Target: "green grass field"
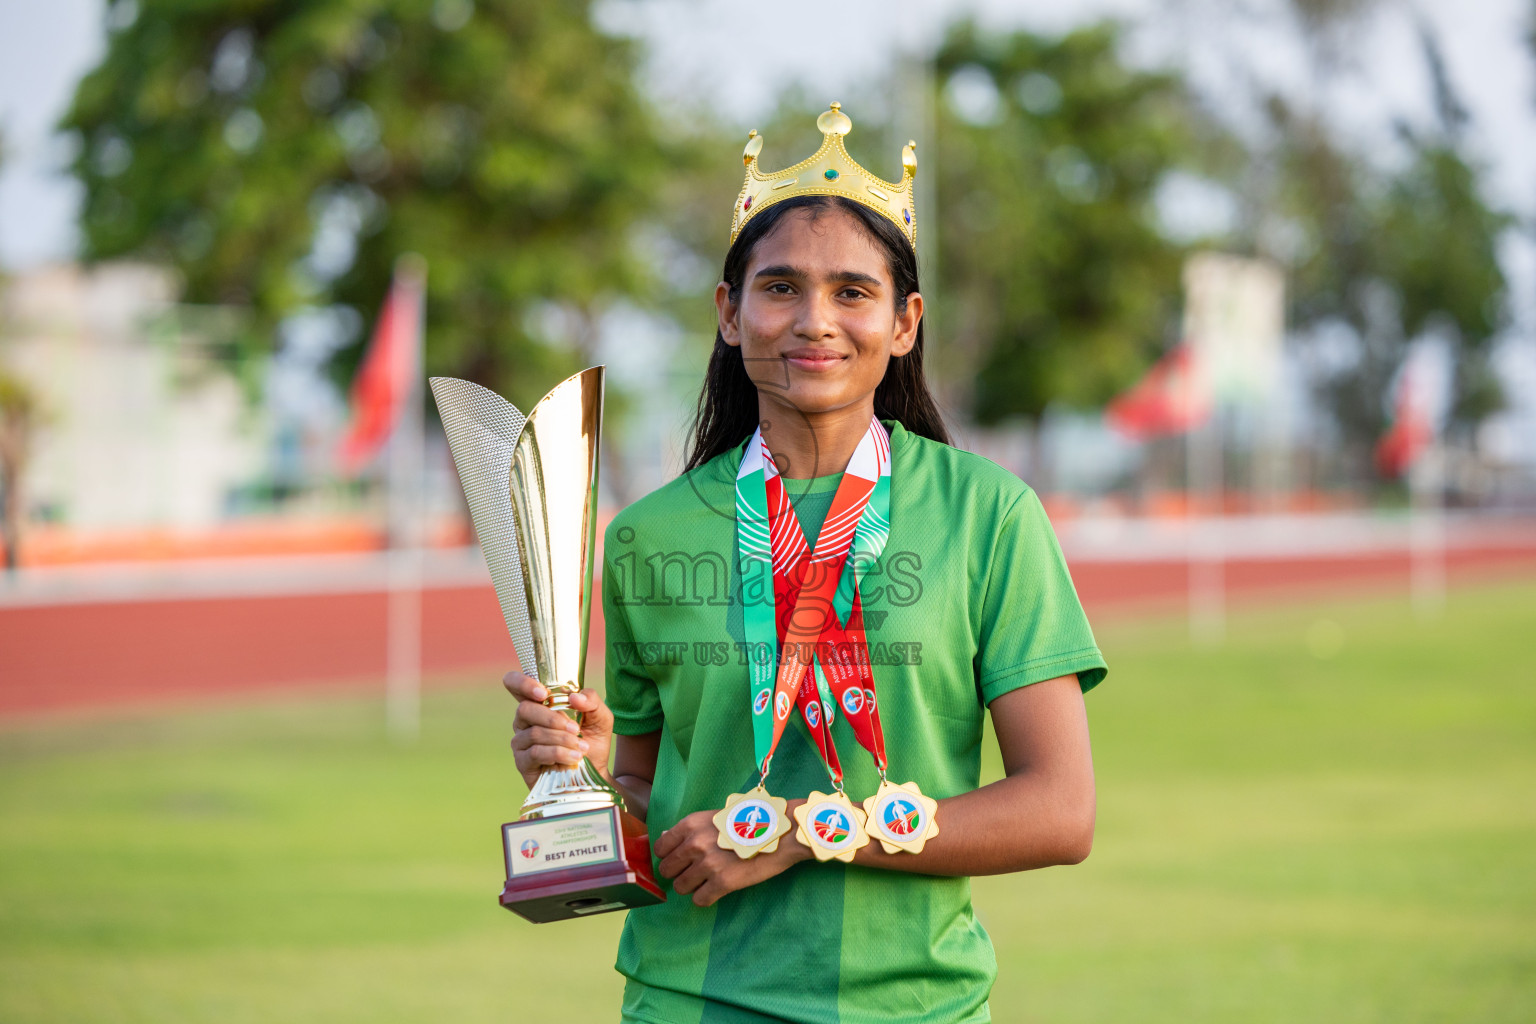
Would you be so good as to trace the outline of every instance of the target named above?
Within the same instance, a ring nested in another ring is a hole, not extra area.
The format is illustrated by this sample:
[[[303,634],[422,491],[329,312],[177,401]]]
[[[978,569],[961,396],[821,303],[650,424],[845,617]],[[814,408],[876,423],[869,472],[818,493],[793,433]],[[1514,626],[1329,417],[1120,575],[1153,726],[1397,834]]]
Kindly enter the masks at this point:
[[[1536,1006],[1536,583],[1458,590],[1440,621],[1421,625],[1399,598],[1299,607],[1235,615],[1223,649],[1192,651],[1181,620],[1100,629],[1111,677],[1089,698],[1100,798],[1096,851],[1084,865],[976,881],[975,902],[997,945],[1001,973],[991,1001],[997,1021],[1531,1021]],[[403,751],[382,739],[380,702],[351,696],[3,728],[0,732],[0,1022],[596,1021],[614,1019],[622,981],[611,969],[620,915],[546,926],[529,926],[496,906],[501,870],[498,824],[514,814],[522,796],[507,749],[511,703],[491,677],[475,686],[436,689],[426,701],[423,742]]]

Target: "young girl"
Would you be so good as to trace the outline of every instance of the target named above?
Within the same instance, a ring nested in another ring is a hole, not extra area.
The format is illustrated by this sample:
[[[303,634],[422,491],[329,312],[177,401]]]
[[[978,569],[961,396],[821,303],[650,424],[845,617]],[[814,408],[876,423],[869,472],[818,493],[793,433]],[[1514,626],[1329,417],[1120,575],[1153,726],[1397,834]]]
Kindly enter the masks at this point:
[[[617,514],[605,533],[602,597],[607,636],[606,700],[589,690],[573,697],[581,728],[542,705],[544,688],[514,671],[506,684],[519,700],[513,744],[523,777],[586,757],[605,770],[649,828],[658,875],[671,884],[666,903],[628,912],[616,968],[627,977],[622,1019],[653,1024],[986,1021],[997,961],[972,908],[968,876],[1081,862],[1091,848],[1096,800],[1083,696],[1107,671],[1037,495],[995,463],[953,448],[926,387],[911,187],[916,158],[909,143],[900,184],[881,181],[850,160],[841,141],[852,125],[836,104],[818,120],[825,142],[809,160],[765,176],[754,165],[762,141],[754,131],[716,303],[719,322],[685,474]],[[983,712],[990,709],[1007,777],[978,789]],[[750,807],[733,833],[721,809]]]

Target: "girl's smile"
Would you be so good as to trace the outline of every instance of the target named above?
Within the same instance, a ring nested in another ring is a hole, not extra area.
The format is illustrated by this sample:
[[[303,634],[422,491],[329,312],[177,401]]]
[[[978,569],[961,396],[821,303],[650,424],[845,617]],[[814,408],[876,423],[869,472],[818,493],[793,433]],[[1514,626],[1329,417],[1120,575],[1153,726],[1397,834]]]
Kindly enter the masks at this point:
[[[799,369],[815,372],[830,370],[846,359],[845,355],[829,349],[810,347],[802,347],[784,353],[783,358],[792,366]]]

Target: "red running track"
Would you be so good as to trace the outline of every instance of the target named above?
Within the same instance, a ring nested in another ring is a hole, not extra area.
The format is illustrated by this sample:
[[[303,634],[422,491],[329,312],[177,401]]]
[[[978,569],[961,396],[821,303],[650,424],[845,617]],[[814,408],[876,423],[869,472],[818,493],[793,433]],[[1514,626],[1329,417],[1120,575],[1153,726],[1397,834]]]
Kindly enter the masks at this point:
[[[108,706],[327,684],[379,685],[385,669],[386,594],[369,592],[125,601],[0,609],[0,715],[94,706]],[[515,668],[517,660],[492,590],[487,586],[423,591],[423,666],[430,676],[500,664]]]
[[[384,670],[386,599],[383,592],[364,592],[100,602],[0,608],[0,717],[331,686],[379,687]],[[484,672],[488,686],[517,662],[489,585],[428,589],[423,596],[423,666],[429,682],[456,674]],[[1231,561],[1225,567],[1227,594],[1234,604],[1355,592],[1407,590],[1411,572],[1405,551],[1365,555]],[[1182,614],[1187,598],[1188,567],[1185,561],[1076,561],[1072,570],[1080,596],[1094,621],[1152,614]],[[1493,576],[1536,576],[1536,544],[1450,550],[1446,557],[1451,584]],[[602,651],[602,621],[596,614],[590,649]]]

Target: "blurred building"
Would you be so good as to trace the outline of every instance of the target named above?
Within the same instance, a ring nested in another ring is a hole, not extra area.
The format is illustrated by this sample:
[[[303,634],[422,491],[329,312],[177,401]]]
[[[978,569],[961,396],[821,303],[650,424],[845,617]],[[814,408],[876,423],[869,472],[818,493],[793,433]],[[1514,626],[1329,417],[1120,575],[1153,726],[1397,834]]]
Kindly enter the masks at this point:
[[[108,263],[89,269],[73,264],[54,264],[9,277],[0,304],[0,361],[38,394],[46,416],[29,463],[24,489],[31,518],[88,532],[152,527],[195,529],[214,525],[225,513],[234,492],[261,471],[266,455],[261,407],[247,400],[235,366],[219,348],[234,311],[180,307],[176,302],[179,285],[171,271],[142,263]]]

